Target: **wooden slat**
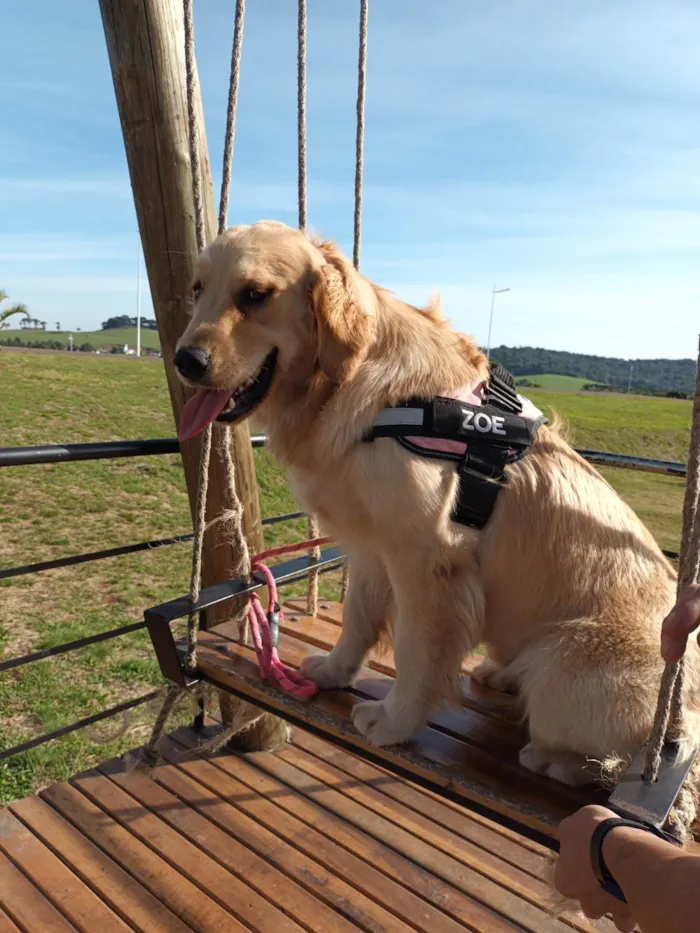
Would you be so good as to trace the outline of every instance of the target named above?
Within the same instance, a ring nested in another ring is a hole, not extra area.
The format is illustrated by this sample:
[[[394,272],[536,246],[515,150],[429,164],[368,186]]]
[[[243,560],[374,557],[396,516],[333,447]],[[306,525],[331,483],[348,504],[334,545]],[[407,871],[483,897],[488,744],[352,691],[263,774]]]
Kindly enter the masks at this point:
[[[62,817],[46,802],[37,797],[29,797],[11,805],[10,810],[21,819],[38,838],[53,851],[104,901],[140,933],[188,933],[189,928],[174,914],[114,861]]]
[[[34,933],[76,933],[76,929],[56,908],[25,876],[4,853],[0,851],[0,906],[20,925],[22,930]]]
[[[301,614],[284,612],[279,630],[305,643],[328,651],[333,647],[340,633],[340,627],[325,619]],[[493,712],[516,720],[513,699],[494,690],[466,679],[465,686],[465,700],[477,703],[485,710],[491,711],[495,705]],[[392,649],[386,649],[381,652],[376,649],[371,652],[367,663],[367,667],[395,678],[395,664]],[[477,655],[467,655],[461,668],[464,674],[469,674],[474,666],[483,659]],[[225,623],[215,629],[227,637],[234,634],[232,627]]]
[[[389,797],[361,778],[349,781],[347,776],[360,777],[352,765],[352,757],[329,747],[327,742],[318,743],[315,749],[321,753],[319,757],[299,747],[305,741],[300,731],[301,743],[280,751],[279,756],[318,780],[359,804],[366,810],[377,815],[416,837],[421,843],[425,843],[485,876],[500,886],[547,912],[551,904],[551,890],[542,879],[543,859],[532,865],[529,873],[524,871],[521,866],[506,862],[491,849],[474,844],[470,837],[460,836],[444,826],[436,825],[422,813],[414,810]],[[587,922],[572,918],[567,921],[576,929],[589,933],[595,928]],[[334,765],[340,755],[346,766],[343,770]],[[391,782],[383,782],[386,787]]]
[[[261,894],[265,893],[276,906],[310,929],[327,931],[331,933],[350,933],[357,928],[311,895],[274,864],[280,854],[272,842],[264,846],[264,858],[257,854],[261,833],[254,822],[244,817],[236,820],[237,811],[170,764],[154,769],[153,780],[142,774],[125,774],[122,762],[112,760],[99,769],[147,808],[169,823],[183,838],[192,841]],[[320,866],[300,858],[300,853],[293,849],[283,864],[299,877],[318,875]],[[160,753],[178,754],[172,742],[164,739]],[[372,927],[380,933],[389,928],[380,922]],[[331,880],[326,876],[317,887],[332,886]],[[409,929],[401,925],[396,928],[403,933]],[[386,920],[390,915],[383,911]]]
[[[144,807],[107,777],[94,771],[90,771],[73,779],[72,784],[157,853],[182,875],[228,910],[238,921],[236,929],[247,929],[261,933],[302,933],[302,927],[275,907],[252,888],[224,868],[201,848],[191,843],[156,815]],[[201,841],[206,844],[206,835]]]
[[[384,795],[388,801],[396,802],[402,806],[386,808],[391,815],[398,816],[401,824],[402,807],[407,807],[429,824],[429,831],[438,838],[438,844],[442,845],[445,832],[448,838],[455,836],[469,845],[476,845],[483,852],[493,855],[539,880],[549,851],[535,844],[525,845],[528,841],[490,821],[478,821],[462,807],[449,807],[436,796],[383,769],[377,767],[299,728],[292,738],[294,746],[341,770],[366,786]]]
[[[342,625],[342,604],[327,600],[319,600],[317,611],[317,618],[321,620],[326,620],[338,626]],[[292,611],[302,615],[306,614],[306,601],[301,599],[291,599],[285,602],[285,607],[287,607]]]
[[[324,867],[347,881],[351,888],[348,897],[349,910],[360,910],[365,919],[376,913],[376,909],[368,910],[368,903],[385,904],[398,916],[418,929],[430,933],[438,929],[450,933],[465,923],[472,929],[501,933],[515,929],[511,923],[447,885],[417,869],[413,862],[370,839],[332,814],[299,796],[286,785],[273,779],[250,763],[252,757],[217,756],[208,761],[179,758],[178,767],[278,837],[294,846],[297,851],[319,861]],[[179,729],[175,737],[192,747],[192,734]]]
[[[293,747],[280,750],[277,756],[306,775],[303,786],[304,792],[353,824],[368,835],[372,835],[391,847],[407,853],[422,868],[473,897],[477,897],[490,907],[519,922],[525,929],[540,933],[552,933],[552,922],[546,911],[544,889],[531,877],[517,872],[503,863],[500,871],[495,871],[495,860],[489,860],[485,852],[475,858],[467,852],[458,863],[452,850],[448,856],[435,846],[435,834],[428,841],[419,835],[419,821],[402,813],[403,823],[387,818],[387,809],[379,807],[373,797],[373,790],[355,781],[348,781],[347,776]],[[487,866],[496,877],[496,881],[484,873]],[[533,896],[540,901],[539,905],[532,905]],[[373,809],[367,805],[374,802]]]
[[[11,813],[6,810],[0,813],[0,847],[43,895],[54,904],[69,921],[82,933],[92,933],[100,929],[123,933],[131,933],[131,928],[105,904]]]
[[[342,739],[357,748],[371,753],[390,767],[398,764],[417,776],[518,821],[545,834],[552,834],[561,819],[595,797],[575,791],[497,759],[490,752],[434,728],[426,728],[405,746],[382,749],[371,744],[353,729],[351,715],[354,704],[376,689],[382,676],[371,672],[359,680],[354,690],[324,691],[311,702],[301,704],[281,693],[275,686],[261,682],[252,650],[229,641],[215,633],[201,633],[198,665],[207,678],[237,691],[251,699],[266,703],[282,714],[323,730],[329,737]],[[308,649],[303,644],[286,636],[280,636],[280,653],[288,663],[301,658]],[[449,715],[466,716],[468,711],[459,710]],[[383,689],[388,690],[392,681],[386,677]]]
[[[399,852],[360,831],[341,817],[301,795],[292,784],[272,777],[280,766],[283,772],[290,767],[271,753],[257,753],[243,757],[217,756],[206,762],[211,768],[198,768],[198,778],[214,791],[267,827],[339,873],[345,872],[346,880],[380,903],[388,903],[392,910],[422,929],[451,929],[448,917],[472,930],[505,933],[522,927],[417,866],[409,854]],[[191,762],[182,762],[179,767],[190,772]]]
[[[188,928],[196,933],[247,933],[247,929],[189,879],[174,869],[163,859],[153,852],[149,846],[134,837],[131,833],[74,787],[63,784],[53,786],[42,792],[43,797],[92,841],[105,851],[131,875],[182,919]],[[126,797],[126,807],[122,805],[124,818],[139,808]]]
[[[331,838],[354,850],[358,839],[366,848],[368,837],[373,842],[372,851],[381,854],[379,865],[384,872],[424,897],[429,897],[437,882],[445,886],[437,902],[446,910],[445,903],[455,904],[458,911],[466,905],[484,907],[527,930],[548,933],[570,929],[568,925],[555,923],[546,911],[525,901],[489,878],[478,869],[457,861],[399,826],[344,795],[339,788],[329,786],[289,760],[286,749],[274,754],[247,755],[244,763],[227,757],[213,758],[212,762],[300,817],[305,808],[303,820],[315,828],[322,826]],[[277,780],[277,789],[251,774],[252,762]],[[317,807],[301,807],[297,794],[302,794]],[[291,798],[293,806],[285,807],[285,797]],[[345,778],[345,783],[359,784]],[[587,930],[599,928],[583,926]]]
[[[319,860],[318,844],[306,848],[298,835],[281,833],[279,825],[273,822],[275,833],[264,824],[247,816],[245,810],[237,807],[237,791],[221,792],[220,784],[227,781],[226,776],[203,760],[196,759],[184,765],[182,758],[183,748],[174,742],[165,741],[162,750],[166,760],[179,762],[176,767],[157,769],[156,779],[190,806],[206,815],[208,819],[270,861],[308,892],[306,898],[311,905],[311,928],[327,931],[356,931],[358,926],[373,931],[407,927],[395,918],[403,914],[402,908],[396,910],[389,898],[391,913],[381,904],[362,894],[352,873],[348,871],[334,874],[328,871],[324,860]],[[299,919],[309,922],[309,910],[298,912]],[[239,784],[240,794],[250,797],[250,792]],[[211,786],[217,786],[218,794],[212,790]]]
[[[471,716],[463,710],[448,709],[433,712],[430,723],[455,736],[484,749],[497,758],[518,766],[518,752],[528,740],[527,732],[522,722],[522,714],[515,699],[479,684],[468,676],[463,679],[463,703],[477,715]],[[295,640],[330,652],[339,635],[342,607],[338,604],[324,604],[323,618],[314,618],[304,614],[302,601],[294,600],[285,605],[293,612],[287,613],[280,630]],[[367,663],[368,670],[395,677],[395,668],[392,650],[386,650],[381,656],[370,654]],[[608,795],[603,789],[590,787],[573,792],[576,796],[573,808],[594,802],[606,804]],[[382,699],[389,688],[379,680],[369,680],[366,672],[361,684],[365,694],[374,699]],[[466,676],[482,658],[477,655],[468,655],[461,669]],[[228,640],[236,640],[235,630],[229,623],[225,623],[216,630]],[[561,792],[562,786],[546,778],[540,778],[548,800],[553,783]],[[288,664],[298,665],[302,655],[298,649],[291,648]],[[696,838],[700,839],[700,820],[694,824],[693,830]]]
[[[0,907],[0,933],[23,933],[20,929]],[[0,897],[2,896],[0,892]]]

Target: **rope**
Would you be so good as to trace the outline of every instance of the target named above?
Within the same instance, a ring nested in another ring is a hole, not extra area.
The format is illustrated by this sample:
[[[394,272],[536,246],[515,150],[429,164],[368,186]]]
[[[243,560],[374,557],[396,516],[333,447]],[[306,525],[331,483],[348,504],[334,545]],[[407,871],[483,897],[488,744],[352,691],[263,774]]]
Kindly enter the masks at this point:
[[[245,0],[237,0],[236,5],[228,101],[222,176],[218,228],[219,235],[226,231],[228,212],[232,161],[239,87],[245,8]]]
[[[306,0],[298,0],[298,78],[297,85],[298,133],[298,225],[300,230],[305,231],[307,226],[306,159],[306,45],[307,23],[307,7]]]
[[[310,568],[309,573],[307,599],[307,615],[315,618],[318,608],[319,582],[319,573],[318,568]],[[308,523],[308,538],[313,539],[318,538],[319,534],[319,527],[318,522],[315,516],[309,516]],[[319,561],[321,554],[320,547],[316,546],[311,551],[311,555],[314,560]]]
[[[198,478],[198,490],[195,511],[195,520],[192,564],[189,595],[191,603],[195,604],[199,597],[200,587],[204,534],[206,529],[206,507],[209,478],[209,469],[212,441],[212,432],[210,424],[203,433]],[[188,617],[188,629],[186,667],[189,672],[195,672],[197,664],[197,613],[191,611]]]
[[[194,39],[193,6],[192,0],[183,0],[185,36],[186,96],[187,96],[188,134],[192,182],[197,248],[200,253],[206,245],[204,205],[202,191],[200,155],[198,141],[198,132],[195,107],[197,84]]]
[[[355,185],[353,251],[353,261],[355,268],[359,270],[360,264],[362,206],[364,159],[364,136],[365,114],[367,45],[368,25],[368,0],[361,0],[360,8],[357,105]],[[347,593],[349,568],[346,562],[343,567],[341,582],[341,602],[344,602]]]
[[[230,426],[225,426],[223,431],[224,437],[220,448],[224,465],[227,496],[229,508],[226,518],[230,531],[233,556],[233,575],[247,580],[250,576],[251,570],[251,562],[248,547],[243,528],[243,506],[237,494],[235,464],[231,451],[232,443],[232,430]],[[238,617],[239,631],[239,638],[242,643],[247,643],[249,635],[248,618],[244,608]]]
[[[355,191],[353,260],[355,267],[359,269],[360,260],[362,199],[363,177],[364,128],[365,108],[367,39],[368,13],[368,0],[361,0],[359,35],[357,110],[356,148]]]
[[[697,580],[700,569],[700,349],[699,349],[694,396],[683,512],[683,528],[679,555],[678,598],[686,587]],[[683,733],[683,695],[685,667],[684,657],[677,662],[666,666],[661,681],[657,708],[651,735],[648,743],[644,779],[649,782],[655,782],[658,778],[662,752],[666,740],[676,738]]]
[[[298,0],[297,40],[298,44],[297,67],[297,100],[298,184],[298,226],[301,231],[305,231],[307,226],[307,134],[306,111],[306,61],[307,39],[307,0]],[[307,595],[307,614],[315,617],[318,607],[318,570],[311,569],[309,573]],[[318,522],[315,516],[308,516],[308,537],[312,539],[319,536]],[[320,556],[320,549],[317,547],[312,550],[312,556],[317,560]]]

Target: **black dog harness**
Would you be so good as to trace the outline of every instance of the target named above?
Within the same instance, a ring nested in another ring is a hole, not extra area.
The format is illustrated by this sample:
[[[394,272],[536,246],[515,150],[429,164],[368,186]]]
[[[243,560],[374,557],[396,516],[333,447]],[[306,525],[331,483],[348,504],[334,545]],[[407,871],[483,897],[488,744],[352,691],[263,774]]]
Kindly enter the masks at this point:
[[[500,365],[492,365],[487,382],[468,395],[478,400],[479,404],[457,398],[438,396],[429,400],[413,398],[379,412],[364,440],[369,441],[382,437],[392,437],[409,451],[423,457],[455,461],[459,480],[459,490],[451,518],[456,522],[479,529],[487,525],[505,477],[505,467],[521,459],[532,446],[538,429],[547,419],[525,399],[517,393],[513,376]]]

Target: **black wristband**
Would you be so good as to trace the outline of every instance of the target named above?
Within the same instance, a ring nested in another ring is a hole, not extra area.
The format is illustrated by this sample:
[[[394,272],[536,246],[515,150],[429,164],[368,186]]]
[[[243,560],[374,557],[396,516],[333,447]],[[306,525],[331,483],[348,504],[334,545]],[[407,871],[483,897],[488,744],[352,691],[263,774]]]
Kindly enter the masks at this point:
[[[593,871],[601,887],[607,892],[622,902],[626,902],[624,894],[605,864],[602,852],[603,843],[609,832],[618,827],[627,827],[644,831],[674,845],[679,845],[678,841],[670,835],[650,824],[618,817],[613,817],[600,822],[596,827],[591,838],[590,849],[590,860]]]

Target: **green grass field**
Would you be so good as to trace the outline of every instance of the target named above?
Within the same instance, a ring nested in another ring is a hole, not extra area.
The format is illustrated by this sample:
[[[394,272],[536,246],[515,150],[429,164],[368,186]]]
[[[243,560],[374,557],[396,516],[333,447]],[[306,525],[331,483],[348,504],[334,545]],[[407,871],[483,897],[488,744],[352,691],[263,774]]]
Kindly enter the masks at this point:
[[[67,348],[69,345],[69,334],[73,336],[74,346],[79,346],[84,343],[91,343],[96,349],[101,346],[127,344],[130,348],[135,348],[137,335],[135,327],[88,332],[67,330],[58,332],[54,331],[7,329],[0,332],[0,336],[3,340],[18,337],[24,341],[35,340],[40,341],[44,340],[61,341]],[[141,343],[144,348],[160,349],[160,341],[157,331],[141,328]]]
[[[177,534],[191,527],[180,458],[171,456],[4,469],[0,473],[0,564],[2,568]],[[106,360],[90,356],[0,351],[0,428],[3,446],[9,446],[173,436],[174,428],[161,363],[141,364],[130,358]],[[0,657],[9,658],[140,619],[144,608],[187,591],[191,549],[185,544],[115,559],[0,581]],[[72,721],[161,684],[147,635],[142,633],[88,647],[77,653],[0,674],[0,749]],[[554,407],[569,423],[573,442],[579,446],[678,460],[684,459],[691,410],[689,402],[639,397],[582,395],[537,391],[536,402],[549,411]],[[93,733],[78,733],[0,764],[0,803],[19,797],[136,745],[145,738],[155,710],[137,712],[125,737],[103,744]],[[610,469],[604,474],[650,526],[663,547],[677,549],[683,484],[677,479]],[[271,515],[296,509],[281,470],[264,450],[255,452],[263,515]],[[269,544],[298,539],[304,534],[303,521],[267,529]],[[336,595],[335,582],[326,578],[327,595]]]
[[[524,377],[518,377],[516,379],[525,378],[532,382],[539,384],[543,390],[547,390],[557,392],[580,392],[585,384],[591,384],[591,380],[555,374],[537,374]]]

